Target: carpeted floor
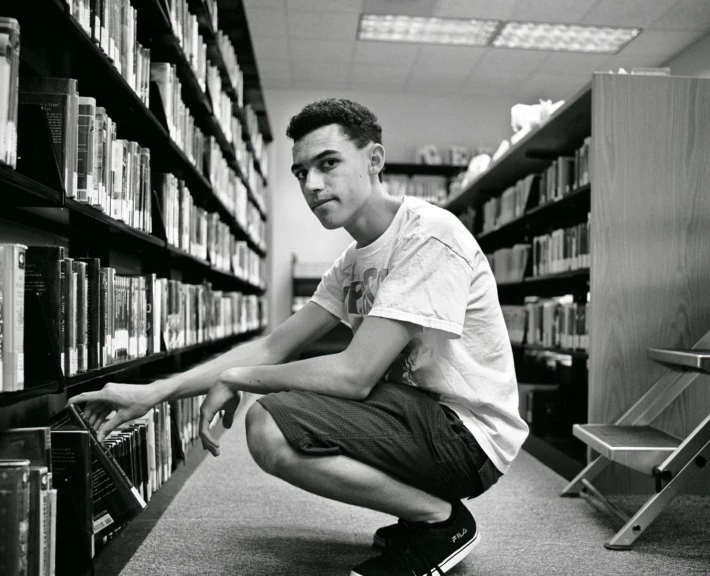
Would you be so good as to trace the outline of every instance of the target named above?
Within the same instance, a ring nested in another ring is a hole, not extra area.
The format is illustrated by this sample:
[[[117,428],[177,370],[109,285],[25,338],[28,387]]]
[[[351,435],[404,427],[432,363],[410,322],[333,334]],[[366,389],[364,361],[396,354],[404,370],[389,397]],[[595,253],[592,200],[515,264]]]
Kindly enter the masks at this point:
[[[237,576],[348,576],[351,566],[374,554],[370,545],[374,529],[394,519],[382,514],[323,499],[304,492],[262,472],[249,457],[242,426],[244,411],[240,408],[241,420],[221,437],[222,451],[220,458],[207,457],[187,481],[157,522],[139,518],[127,529],[146,538],[121,572],[120,576]],[[483,539],[479,547],[449,574],[456,576],[619,575],[710,575],[710,497],[682,497],[675,500],[638,541],[634,550],[626,552],[607,551],[602,544],[622,526],[614,516],[582,499],[563,499],[558,496],[566,481],[523,451],[505,477],[490,492],[467,504],[477,519]],[[643,500],[636,497],[613,500],[625,512],[633,514]]]

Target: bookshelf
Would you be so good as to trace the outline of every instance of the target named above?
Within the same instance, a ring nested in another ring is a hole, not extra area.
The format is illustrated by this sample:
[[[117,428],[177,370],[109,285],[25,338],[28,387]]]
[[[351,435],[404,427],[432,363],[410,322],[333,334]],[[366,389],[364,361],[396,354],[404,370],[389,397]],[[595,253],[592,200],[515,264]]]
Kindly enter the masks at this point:
[[[49,418],[64,407],[69,396],[100,388],[108,382],[144,383],[183,370],[262,334],[266,327],[265,300],[267,292],[264,262],[269,252],[265,242],[267,178],[265,145],[272,140],[258,80],[250,70],[248,90],[242,93],[239,76],[230,75],[230,55],[222,52],[229,38],[215,23],[209,0],[190,0],[187,7],[196,17],[210,64],[218,69],[224,93],[229,97],[229,112],[242,126],[231,141],[217,117],[216,107],[174,31],[166,2],[159,0],[129,0],[137,15],[136,39],[143,47],[151,49],[151,61],[174,64],[182,89],[179,96],[204,137],[212,137],[228,169],[245,189],[246,219],[219,180],[211,179],[205,158],[192,156],[172,136],[157,88],[151,81],[150,102],[148,106],[72,14],[72,6],[63,0],[7,0],[0,10],[0,17],[14,18],[19,22],[21,43],[19,74],[20,91],[26,78],[56,77],[77,79],[79,95],[93,97],[118,127],[118,137],[150,150],[150,169],[154,177],[147,189],[153,201],[147,212],[153,230],[135,228],[104,211],[68,196],[47,128],[41,134],[29,129],[40,107],[20,106],[18,125],[18,167],[0,166],[0,243],[61,246],[69,258],[99,258],[102,267],[112,267],[120,276],[143,276],[149,274],[197,287],[208,284],[215,293],[238,293],[249,300],[249,325],[225,319],[212,334],[187,340],[183,347],[168,346],[162,333],[158,350],[65,377],[59,368],[55,377],[25,382],[25,390],[0,393],[0,432],[11,427],[46,426]],[[155,175],[171,173],[188,187],[195,207],[218,216],[235,242],[244,242],[262,268],[258,271],[235,264],[233,251],[219,269],[216,264],[172,245],[166,234],[167,217],[159,201]],[[179,440],[185,436],[176,426],[171,432]],[[240,48],[234,43],[234,51],[241,64]],[[115,550],[117,540],[111,540],[111,550]],[[79,569],[71,574],[90,573]],[[249,131],[247,117],[253,121]]]
[[[572,436],[571,423],[609,423],[615,420],[652,385],[665,370],[646,359],[646,348],[655,346],[688,347],[710,327],[710,301],[703,295],[710,282],[710,225],[710,198],[704,189],[710,173],[706,159],[710,153],[709,79],[631,75],[594,74],[589,84],[568,100],[546,123],[523,138],[458,195],[447,200],[444,207],[457,214],[471,208],[477,211],[472,232],[485,253],[520,242],[531,242],[533,237],[591,214],[590,268],[531,278],[529,268],[521,282],[498,284],[501,304],[521,304],[527,295],[546,297],[571,293],[581,299],[589,291],[591,304],[587,323],[590,349],[573,351],[560,388],[565,408],[574,403],[578,415],[573,422],[563,419],[556,429],[532,433],[524,448],[570,479],[591,456]],[[590,136],[589,182],[557,201],[537,207],[528,206],[521,216],[492,231],[481,233],[483,205],[528,175],[541,173],[558,157],[571,154]],[[665,431],[683,437],[710,412],[710,389],[687,392],[655,423]],[[646,478],[614,467],[599,481],[605,492],[643,492],[654,489]],[[516,363],[518,382],[555,381],[532,366]],[[525,344],[513,347],[517,355],[561,353]],[[689,489],[707,494],[707,486],[696,484]]]

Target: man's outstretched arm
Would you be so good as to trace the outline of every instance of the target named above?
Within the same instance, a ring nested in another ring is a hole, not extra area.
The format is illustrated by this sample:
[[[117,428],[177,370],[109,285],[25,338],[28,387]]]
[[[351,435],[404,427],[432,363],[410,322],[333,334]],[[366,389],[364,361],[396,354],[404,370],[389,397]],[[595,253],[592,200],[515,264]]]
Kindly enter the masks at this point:
[[[143,415],[152,407],[160,402],[206,394],[210,388],[226,370],[240,366],[279,364],[285,362],[300,352],[304,347],[321,337],[338,324],[339,319],[315,303],[309,303],[267,336],[238,346],[216,358],[199,365],[183,373],[146,385],[108,384],[98,391],[79,394],[69,399],[70,404],[87,402],[84,414],[93,427],[97,429],[101,439],[121,424]],[[234,410],[228,410],[226,425],[230,425]],[[115,409],[116,413],[111,419],[105,420]],[[228,408],[236,409],[236,403]]]

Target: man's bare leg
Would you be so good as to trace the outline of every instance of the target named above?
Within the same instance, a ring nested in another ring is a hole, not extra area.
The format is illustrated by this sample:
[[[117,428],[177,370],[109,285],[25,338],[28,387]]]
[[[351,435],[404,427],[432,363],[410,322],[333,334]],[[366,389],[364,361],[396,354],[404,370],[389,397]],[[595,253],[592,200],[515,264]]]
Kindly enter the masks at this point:
[[[406,520],[420,522],[437,522],[447,520],[451,513],[451,503],[408,485],[377,469],[345,456],[312,456],[299,453],[291,447],[267,410],[256,401],[249,409],[246,416],[246,430],[249,449],[257,464],[265,471],[309,492],[334,500],[383,512]]]

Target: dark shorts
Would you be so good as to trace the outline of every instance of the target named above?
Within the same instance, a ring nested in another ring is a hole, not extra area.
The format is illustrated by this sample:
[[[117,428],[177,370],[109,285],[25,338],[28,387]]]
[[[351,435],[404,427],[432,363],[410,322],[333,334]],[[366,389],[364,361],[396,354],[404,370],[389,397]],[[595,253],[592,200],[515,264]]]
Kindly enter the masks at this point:
[[[407,484],[450,501],[480,496],[502,476],[455,413],[435,400],[428,394],[410,386],[385,383],[378,383],[364,401],[349,400],[301,391],[272,393],[257,400],[269,412],[291,446],[300,452],[311,455],[345,455],[385,472]]]

